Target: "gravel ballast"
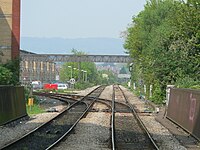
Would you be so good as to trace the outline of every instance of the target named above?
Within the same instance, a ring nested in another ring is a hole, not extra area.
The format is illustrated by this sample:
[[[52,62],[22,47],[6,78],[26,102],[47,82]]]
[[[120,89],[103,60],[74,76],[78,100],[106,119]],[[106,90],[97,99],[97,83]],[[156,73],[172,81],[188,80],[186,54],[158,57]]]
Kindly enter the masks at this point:
[[[108,107],[100,103],[95,103],[93,107],[93,109],[100,111],[98,112],[89,112],[87,116],[80,121],[77,125],[74,130],[75,133],[68,136],[66,140],[59,144],[60,145],[54,148],[56,150],[65,150],[63,149],[72,150],[109,150],[110,130],[110,113],[102,112],[100,112]],[[106,92],[111,90],[109,90],[110,86],[105,88],[103,92],[100,96],[100,98],[110,99],[110,95]]]

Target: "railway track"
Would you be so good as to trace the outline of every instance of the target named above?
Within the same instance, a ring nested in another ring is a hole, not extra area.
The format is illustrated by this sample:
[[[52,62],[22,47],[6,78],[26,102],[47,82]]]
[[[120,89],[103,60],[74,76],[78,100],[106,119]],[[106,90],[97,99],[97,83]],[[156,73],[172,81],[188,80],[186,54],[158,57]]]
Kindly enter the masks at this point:
[[[67,137],[54,149],[68,149],[76,147],[87,149],[99,149],[103,148],[108,149],[128,149],[158,149],[158,147],[149,145],[147,144],[153,142],[153,139],[147,140],[151,136],[148,132],[144,131],[145,127],[140,120],[135,121],[135,118],[140,118],[136,115],[139,115],[146,122],[155,139],[158,143],[159,147],[163,147],[176,149],[180,149],[182,148],[177,148],[176,141],[171,140],[173,136],[166,137],[166,132],[161,125],[157,124],[153,121],[152,117],[142,117],[145,115],[152,115],[151,112],[146,112],[146,105],[140,101],[145,102],[144,100],[136,101],[134,97],[128,93],[129,99],[132,103],[130,105],[126,98],[126,96],[121,89],[117,86],[111,88],[107,88],[102,96],[100,96],[105,98],[97,98],[96,95],[98,94],[91,94],[86,96],[88,97],[84,100],[84,97],[79,95],[65,94],[41,93],[37,93],[41,99],[41,103],[45,102],[45,107],[48,108],[50,103],[54,103],[54,98],[61,101],[66,102],[71,106],[75,103],[79,103],[67,111],[69,115],[74,118],[76,115],[80,117],[81,113],[88,108],[92,101],[96,98],[94,107],[90,108],[87,112],[91,112],[77,127],[76,129],[73,129],[72,124],[78,120],[68,120],[69,125],[64,126],[70,131],[62,137]],[[30,138],[30,142],[31,146],[27,148],[22,146],[25,143],[17,145],[14,145],[14,142],[4,147],[3,146],[10,141],[13,141],[14,137],[13,139],[8,140],[0,145],[0,149],[44,149],[40,147],[41,144],[39,140],[36,145],[34,140]],[[57,136],[63,130],[57,130],[52,129],[48,130],[46,127],[44,135],[39,135],[40,140],[48,140],[48,137],[53,136]],[[4,137],[2,135],[7,135],[6,132],[9,132],[7,138],[12,137],[11,134],[13,130],[10,131],[6,129],[2,133],[1,138],[3,141]],[[109,125],[111,117],[111,112],[113,113],[112,124],[112,138],[110,138],[111,132],[110,133],[111,128]],[[59,125],[55,118],[52,121],[57,129],[57,126],[62,126],[62,120]],[[30,130],[25,127],[21,129],[16,128],[16,131],[23,133],[24,130]],[[111,97],[112,90],[116,92],[113,95],[114,103]],[[188,142],[188,137],[186,137],[186,142],[190,145],[193,141]],[[135,126],[138,122],[141,123],[140,127]],[[60,103],[55,100],[55,103],[59,105],[65,103]],[[44,142],[43,145],[47,146],[49,144]],[[51,146],[43,148],[46,149],[52,148],[50,147]],[[69,137],[67,136],[71,133],[74,133]],[[138,110],[134,111],[136,107]],[[16,142],[21,140],[19,138]],[[157,125],[152,126],[154,123]],[[25,125],[30,123],[24,123]],[[20,137],[18,136],[12,136],[15,137]],[[56,138],[62,139],[61,137]],[[24,124],[22,123],[20,126]],[[54,146],[52,143],[52,147]]]
[[[151,150],[158,149],[158,147],[156,144],[140,119],[137,114],[133,107],[128,101],[126,97],[121,88],[117,85],[113,85],[112,107],[112,112],[111,133],[112,143],[111,141],[112,146],[112,150],[131,150],[136,149]],[[126,105],[124,105],[124,110],[127,109],[127,111],[118,112],[115,110],[119,109],[117,105],[116,106],[116,102],[120,102]]]
[[[66,109],[63,111],[57,116],[48,122],[37,128],[28,134],[17,140],[9,144],[2,148],[4,150],[22,150],[24,149],[29,150],[35,149],[33,150],[38,150],[49,149],[53,147],[57,144],[65,137],[70,134],[70,133],[76,125],[80,120],[82,118],[86,115],[105,87],[104,86],[100,86],[84,97],[83,96],[80,100],[76,101]],[[65,98],[61,97],[60,100],[65,101]],[[49,96],[54,96],[55,99],[56,95],[51,95]],[[93,99],[89,98],[89,96],[93,97]]]
[[[77,95],[65,94],[54,94],[50,93],[52,94],[46,93],[35,93],[35,95],[41,96],[45,96],[50,98],[55,99],[66,102],[66,98],[67,100],[67,101],[71,103],[72,102],[77,101],[79,99],[83,98],[84,96]],[[110,109],[103,110],[106,112],[112,112],[111,107],[112,109],[112,100],[104,99],[100,98],[96,98],[97,100],[95,101],[103,104],[109,107]],[[118,112],[128,112],[126,111],[130,112],[130,110],[127,110],[128,105],[122,102],[118,101],[115,104],[117,108],[116,109],[115,111]],[[95,98],[96,97],[94,97],[90,95],[89,94],[88,99],[92,99],[91,100]],[[93,109],[92,111],[94,111]]]

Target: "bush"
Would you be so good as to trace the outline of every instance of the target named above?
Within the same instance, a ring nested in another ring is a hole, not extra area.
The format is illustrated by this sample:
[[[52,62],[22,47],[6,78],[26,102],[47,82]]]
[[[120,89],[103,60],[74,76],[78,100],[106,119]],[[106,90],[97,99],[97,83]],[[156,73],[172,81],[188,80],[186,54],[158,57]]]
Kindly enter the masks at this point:
[[[77,82],[75,85],[75,89],[81,89],[79,90],[85,89],[89,87],[94,86],[93,84],[88,82],[87,83],[83,82],[85,83],[81,82]]]
[[[154,88],[151,100],[155,103],[158,104],[162,104],[164,99],[164,96],[162,95],[164,95],[159,84],[157,82],[154,86]]]
[[[30,89],[29,89],[26,87],[24,87],[25,95],[25,99],[28,103],[28,99],[30,94]]]
[[[2,66],[0,66],[0,85],[9,85],[11,82],[13,73],[8,69]]]
[[[192,89],[199,89],[200,91],[200,83],[199,85],[195,85],[190,87]]]
[[[28,103],[28,99],[31,98],[35,99],[34,100],[34,104],[39,104],[40,101],[38,97],[34,95],[31,96],[30,93],[31,93],[30,88],[25,87],[24,90],[25,88],[24,92],[25,90],[25,97],[26,103]]]
[[[181,88],[187,88],[196,89],[200,89],[200,82],[199,81],[195,81],[195,80],[189,77],[185,77],[183,78],[179,78],[176,83],[176,85],[175,83],[176,87]]]
[[[2,66],[6,68],[12,73],[11,76],[12,76],[10,80],[9,78],[9,84],[14,85],[19,85],[20,84],[19,81],[19,77],[20,65],[19,67],[20,60],[19,59],[15,59],[11,61],[8,61],[7,63]]]

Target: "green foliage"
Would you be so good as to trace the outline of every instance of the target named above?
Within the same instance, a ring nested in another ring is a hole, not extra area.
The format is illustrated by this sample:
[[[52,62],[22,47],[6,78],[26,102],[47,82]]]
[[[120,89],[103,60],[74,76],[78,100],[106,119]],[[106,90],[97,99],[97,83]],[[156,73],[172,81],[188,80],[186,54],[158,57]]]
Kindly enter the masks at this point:
[[[15,59],[15,60],[10,61],[5,64],[2,65],[2,67],[6,68],[8,71],[5,72],[8,73],[7,80],[8,80],[10,81],[5,81],[2,79],[0,79],[0,84],[3,83],[7,82],[5,83],[12,85],[19,85],[19,74],[20,68],[19,63],[19,59]]]
[[[101,84],[108,85],[113,84],[117,82],[117,76],[112,73],[114,72],[107,70],[101,70],[103,71],[99,71],[99,78],[100,76],[99,80],[99,84]]]
[[[169,84],[175,84],[185,88],[192,87],[198,87],[200,79],[200,9],[200,5],[199,0],[191,0],[186,2],[182,1],[166,0],[149,0],[145,6],[144,11],[140,12],[138,16],[133,17],[133,21],[131,26],[127,30],[127,35],[124,46],[129,54],[133,59],[134,66],[132,74],[132,81],[138,84],[141,79],[148,88],[151,83],[153,85],[154,101],[160,102],[159,96],[164,97],[166,85]]]
[[[44,113],[44,110],[39,106],[41,105],[35,104],[34,105],[30,107],[31,106],[26,106],[27,111],[28,115],[33,115],[37,114]]]
[[[199,86],[200,88],[200,82],[199,81],[195,81],[195,80],[189,77],[185,77],[183,78],[179,78],[176,83],[176,87],[181,88],[189,88],[200,89]]]
[[[95,85],[93,84],[98,84],[97,79],[98,79],[98,75],[95,63],[91,62],[68,62],[63,64],[61,69],[60,72],[60,79],[62,82],[66,82],[70,80],[71,76],[77,81],[76,86],[76,88],[83,89],[83,87],[87,87],[91,85],[89,84]],[[86,54],[78,51],[74,49],[72,51],[74,55],[79,55],[77,56],[86,55]],[[86,85],[83,81],[83,79],[86,83],[86,76],[87,78],[87,82]],[[87,72],[82,72],[85,71]],[[75,68],[77,69],[74,69]],[[81,84],[83,85],[80,85]]]
[[[24,87],[25,97],[26,102],[28,102],[28,100],[30,93],[30,89],[26,87]]]
[[[101,84],[111,84],[116,83],[117,79],[117,77],[110,71],[105,71],[107,70],[101,71],[97,71],[95,63],[91,62],[67,62],[62,65],[62,67],[60,71],[60,80],[63,82],[68,82],[66,81],[70,80],[71,76],[77,81],[75,85],[75,88],[78,89],[83,89],[90,86]],[[77,51],[78,50],[73,49],[72,51],[74,55],[86,55],[85,53]],[[108,78],[104,78],[103,79],[102,74],[107,74],[108,76]],[[85,74],[84,72],[80,70],[88,71]],[[87,82],[85,82],[86,78],[86,74],[87,74]],[[77,68],[78,69],[73,69],[73,68]],[[83,83],[83,79],[84,77],[84,81]]]
[[[60,71],[60,80],[63,82],[69,81],[71,77],[71,73],[72,74],[72,78],[75,78],[76,81],[83,81],[83,77],[85,81],[86,79],[86,73],[87,75],[87,81],[90,82],[95,83],[96,81],[97,74],[97,70],[95,64],[91,62],[79,62],[81,63],[75,62],[68,62],[64,64],[63,65]],[[87,71],[87,73],[82,71],[81,70]],[[73,68],[71,68],[67,66],[71,66]],[[75,68],[77,69],[72,69]],[[79,67],[79,71],[78,69]]]
[[[88,83],[84,82],[78,82],[75,84],[75,88],[78,89],[82,90],[87,88],[90,87],[94,86],[94,84],[87,82]]]
[[[158,104],[162,104],[164,98],[163,93],[159,84],[157,83],[153,86],[155,86],[155,89],[153,91],[153,95],[151,99],[154,103]]]
[[[180,59],[181,60],[183,65],[182,66],[183,73],[185,77],[189,77],[195,80],[200,80],[200,51],[200,23],[199,25],[200,19],[200,4],[198,0],[191,0],[186,3],[187,4],[182,4],[178,6],[176,10],[177,10],[175,15],[174,16],[174,20],[172,21],[172,25],[176,27],[176,34],[173,34],[173,41],[171,45],[170,46],[170,50],[176,51],[177,52],[181,52]]]
[[[55,92],[58,93],[70,93],[69,90],[65,90],[67,89],[63,90],[65,89],[59,89]]]
[[[200,90],[200,84],[196,85],[194,85],[189,88],[194,89]]]
[[[34,104],[39,104],[40,102],[40,100],[37,96],[33,95],[32,97],[34,100]]]
[[[11,82],[13,74],[12,73],[10,70],[2,66],[0,66],[0,85],[9,85]]]
[[[28,100],[29,98],[33,98],[34,100],[34,104],[39,104],[40,101],[38,97],[34,95],[31,96],[30,93],[31,93],[30,88],[24,87],[25,97],[26,102],[28,105]]]

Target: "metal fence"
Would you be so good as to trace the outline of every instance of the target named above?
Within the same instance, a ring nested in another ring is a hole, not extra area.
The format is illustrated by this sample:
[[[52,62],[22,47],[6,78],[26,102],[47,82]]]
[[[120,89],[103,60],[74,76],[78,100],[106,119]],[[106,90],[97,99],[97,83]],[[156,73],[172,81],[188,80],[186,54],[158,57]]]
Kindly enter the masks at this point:
[[[4,124],[8,122],[19,118],[27,115],[26,108],[26,104],[24,92],[24,87],[20,87],[6,86],[0,86],[0,125]]]
[[[172,88],[170,91],[170,98],[167,113],[167,117],[174,122],[181,126],[186,130],[189,132],[198,139],[200,140],[200,90],[181,89]]]

